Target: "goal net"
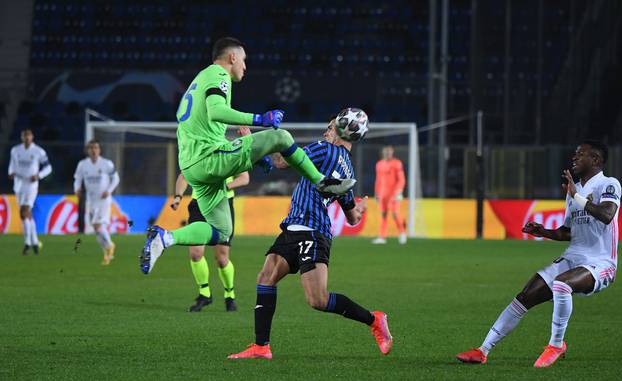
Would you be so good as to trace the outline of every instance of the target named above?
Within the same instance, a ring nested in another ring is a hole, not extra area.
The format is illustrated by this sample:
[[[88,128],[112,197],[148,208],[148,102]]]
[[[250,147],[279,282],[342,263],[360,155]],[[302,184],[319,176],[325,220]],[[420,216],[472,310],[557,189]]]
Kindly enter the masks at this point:
[[[95,138],[101,143],[102,155],[112,160],[115,164],[121,178],[117,193],[126,194],[173,194],[175,181],[178,174],[176,133],[177,122],[114,121],[92,110],[87,110],[85,129],[85,142]],[[408,204],[408,228],[409,236],[414,237],[423,226],[423,219],[417,217],[417,205],[421,195],[421,180],[417,126],[413,123],[370,123],[368,133],[363,141],[353,145],[352,160],[357,180],[355,195],[367,195],[373,199],[375,176],[375,164],[380,157],[381,149],[387,145],[393,145],[395,152],[395,156],[403,162],[407,181],[404,196]],[[254,175],[250,185],[239,194],[252,195],[290,195],[294,185],[299,177],[293,170],[274,171],[267,175]],[[300,146],[321,139],[326,127],[326,123],[283,123],[280,127],[289,131]],[[235,127],[229,127],[227,134],[228,138],[233,139],[237,136]]]

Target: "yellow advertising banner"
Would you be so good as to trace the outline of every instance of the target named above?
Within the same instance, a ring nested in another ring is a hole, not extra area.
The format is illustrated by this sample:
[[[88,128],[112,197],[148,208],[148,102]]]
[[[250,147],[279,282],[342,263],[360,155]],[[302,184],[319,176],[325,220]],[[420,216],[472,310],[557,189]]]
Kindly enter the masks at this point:
[[[555,229],[564,223],[564,200],[487,200],[484,204],[484,223],[483,238],[488,239],[531,239],[520,230],[527,221],[541,222],[547,229]],[[147,227],[155,223],[167,229],[175,229],[187,224],[189,196],[184,197],[176,212],[170,208],[173,197],[137,195],[114,195],[109,230],[113,233],[144,233]],[[420,199],[415,202],[414,225],[415,236],[422,238],[446,238],[471,239],[476,237],[476,201],[472,199]],[[236,235],[277,235],[280,231],[279,225],[289,211],[290,198],[285,196],[241,196],[234,199]],[[73,234],[78,232],[78,216],[77,201],[74,195],[40,195],[36,200],[33,212],[38,232],[42,234]],[[381,216],[376,201],[369,198],[367,212],[361,222],[354,227],[347,224],[345,215],[337,203],[330,204],[327,211],[331,220],[334,235],[349,235],[374,237],[379,234]],[[18,206],[14,195],[0,195],[0,233],[12,233],[21,234],[22,228]],[[388,236],[397,236],[398,230],[393,217],[389,212]],[[408,221],[408,200],[402,200],[399,210],[403,218]]]

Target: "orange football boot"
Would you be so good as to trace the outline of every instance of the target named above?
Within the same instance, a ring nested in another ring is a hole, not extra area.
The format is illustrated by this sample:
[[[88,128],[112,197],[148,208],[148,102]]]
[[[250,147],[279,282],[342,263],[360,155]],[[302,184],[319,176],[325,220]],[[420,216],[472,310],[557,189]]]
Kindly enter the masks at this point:
[[[487,356],[478,348],[476,348],[471,350],[457,354],[456,357],[458,360],[464,363],[483,364],[487,363]]]
[[[550,345],[547,345],[544,349],[543,353],[539,357],[534,364],[534,367],[538,368],[542,368],[551,366],[559,357],[564,358],[567,350],[566,342],[564,341],[561,348]]]
[[[229,355],[227,359],[236,359],[255,358],[268,359],[272,359],[272,355],[271,350],[269,345],[260,346],[254,343],[248,345],[247,349],[239,353]]]
[[[387,316],[384,312],[378,311],[373,311],[372,313],[375,317],[374,321],[371,326],[371,331],[374,337],[381,352],[386,355],[390,352],[392,345],[393,341],[389,329],[388,325]]]

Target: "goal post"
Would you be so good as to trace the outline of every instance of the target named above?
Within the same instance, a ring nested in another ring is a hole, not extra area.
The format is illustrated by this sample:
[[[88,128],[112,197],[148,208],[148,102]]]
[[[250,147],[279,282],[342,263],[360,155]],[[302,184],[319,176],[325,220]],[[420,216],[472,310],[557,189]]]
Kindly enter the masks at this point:
[[[126,161],[137,160],[136,156],[160,169],[160,176],[165,179],[159,188],[160,193],[166,192],[172,195],[177,174],[177,153],[176,136],[177,122],[114,121],[92,110],[86,109],[84,136],[85,143],[94,138],[103,142],[102,154],[114,161],[122,178],[120,191],[124,193],[133,193],[140,192],[140,188],[131,183],[124,182],[124,170],[128,168]],[[375,163],[379,157],[378,153],[381,147],[389,144],[395,146],[396,156],[404,161],[407,169],[408,231],[410,237],[418,236],[418,230],[423,228],[423,219],[417,217],[417,202],[422,196],[421,175],[417,125],[413,123],[370,123],[368,133],[362,142],[353,144],[354,165],[357,181],[357,193],[373,196],[373,189],[370,185],[375,177],[375,167],[370,163]],[[303,144],[320,139],[327,123],[282,123],[281,128],[289,131],[298,143]],[[157,175],[152,168],[146,168],[139,174],[145,177]],[[260,130],[265,128],[250,127],[254,130]],[[166,168],[165,173],[161,173],[162,168]],[[130,174],[131,179],[137,177]],[[231,132],[236,127],[230,127]]]

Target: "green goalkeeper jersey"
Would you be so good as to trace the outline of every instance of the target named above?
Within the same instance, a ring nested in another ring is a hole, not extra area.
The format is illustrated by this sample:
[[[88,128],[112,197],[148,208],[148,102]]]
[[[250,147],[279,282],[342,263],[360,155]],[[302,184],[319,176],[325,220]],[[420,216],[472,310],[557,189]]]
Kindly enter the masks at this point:
[[[180,102],[176,115],[178,122],[177,134],[179,150],[178,158],[180,169],[186,169],[216,150],[223,144],[228,143],[225,137],[226,125],[251,125],[253,120],[253,114],[240,112],[231,108],[231,77],[223,67],[215,63],[200,72],[193,80]]]

